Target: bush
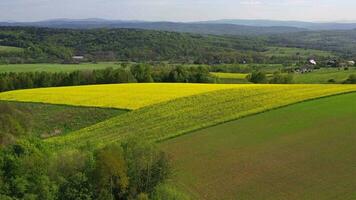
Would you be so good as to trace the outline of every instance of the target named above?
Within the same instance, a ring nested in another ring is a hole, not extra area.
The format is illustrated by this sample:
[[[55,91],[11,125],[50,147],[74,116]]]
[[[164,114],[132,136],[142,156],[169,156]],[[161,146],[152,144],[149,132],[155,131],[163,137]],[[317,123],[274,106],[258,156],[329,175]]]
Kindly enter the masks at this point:
[[[348,79],[343,82],[346,84],[356,84],[356,74],[351,74],[353,75],[350,75]]]
[[[256,83],[266,83],[268,82],[266,74],[263,72],[252,72],[254,73],[250,74],[247,78],[249,82]]]
[[[283,74],[276,72],[278,73],[274,73],[272,78],[269,82],[269,83],[274,84],[289,84],[293,83],[293,78],[294,78],[292,74]]]

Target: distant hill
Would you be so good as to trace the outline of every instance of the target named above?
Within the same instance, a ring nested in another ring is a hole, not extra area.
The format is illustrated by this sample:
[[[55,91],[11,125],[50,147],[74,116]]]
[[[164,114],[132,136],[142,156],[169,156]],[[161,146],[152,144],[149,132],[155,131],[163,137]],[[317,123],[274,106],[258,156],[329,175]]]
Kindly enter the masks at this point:
[[[190,33],[204,34],[221,35],[261,35],[265,34],[288,33],[306,31],[307,29],[297,27],[277,26],[272,26],[268,27],[264,26],[255,26],[239,25],[228,23],[224,24],[224,23],[219,24],[211,23],[189,23],[167,22],[155,22],[133,21],[108,20],[100,19],[86,19],[82,20],[60,19],[55,19],[57,20],[52,20],[36,22],[0,22],[0,26],[31,26],[38,27],[59,28],[82,29],[107,28],[129,28],[151,30],[168,31]]]
[[[356,29],[356,23],[346,22],[327,22],[323,23],[315,22],[293,21],[289,21],[267,20],[252,20],[230,19],[224,19],[222,20],[208,21],[200,22],[198,23],[209,24],[225,24],[242,25],[246,26],[265,27],[271,27],[275,26],[284,27],[292,27],[305,29],[312,30],[349,30]]]

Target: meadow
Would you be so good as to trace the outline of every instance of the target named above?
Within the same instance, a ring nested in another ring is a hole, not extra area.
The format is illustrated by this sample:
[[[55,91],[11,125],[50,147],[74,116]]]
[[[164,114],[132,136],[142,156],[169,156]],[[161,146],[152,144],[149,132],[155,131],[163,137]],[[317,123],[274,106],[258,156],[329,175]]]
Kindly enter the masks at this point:
[[[331,83],[343,83],[350,75],[355,74],[356,74],[356,68],[354,67],[349,67],[348,70],[341,69],[335,68],[323,68],[316,70],[312,72],[301,74],[297,73],[293,73],[293,82],[296,84],[325,84],[330,83],[330,79],[334,81]],[[221,83],[247,83],[249,82],[245,79],[248,75],[249,74],[235,73],[211,73],[214,75],[218,77],[221,81]],[[268,73],[267,72],[267,77],[272,77],[273,75],[274,74]]]
[[[298,57],[301,59],[307,59],[311,57],[311,56],[324,57],[333,57],[335,56],[333,53],[326,51],[311,49],[298,48],[284,47],[269,47],[268,46],[267,51],[264,52],[264,55],[268,56],[285,57]]]
[[[220,83],[227,84],[236,84],[249,83],[247,79],[248,74],[238,73],[228,73],[216,72],[212,72],[211,74],[219,78]]]
[[[341,83],[347,79],[351,74],[356,74],[356,69],[355,67],[351,67],[347,70],[330,68],[324,68],[310,73],[300,74],[296,74],[294,75],[294,79],[296,83],[309,83],[313,84],[318,83],[328,83],[328,81],[332,79],[337,83]]]
[[[222,89],[189,96],[147,106],[110,119],[64,136],[51,138],[47,140],[50,144],[61,147],[79,146],[91,143],[96,146],[100,146],[117,141],[119,141],[131,136],[137,136],[153,141],[161,141],[200,129],[223,123],[243,117],[273,109],[306,100],[332,95],[356,91],[356,87],[351,85],[250,85],[244,84],[236,88],[228,89]]]
[[[70,64],[56,64],[52,63],[26,64],[10,64],[0,65],[0,73],[11,72],[39,72],[43,71],[50,72],[70,72],[80,70],[87,70],[104,69],[109,67],[116,68],[122,66],[118,63],[112,62],[101,62],[99,63],[92,63]]]
[[[268,200],[283,199],[326,199],[335,200],[354,199],[356,195],[355,189],[356,183],[355,157],[356,149],[354,142],[356,138],[355,130],[356,126],[356,108],[353,104],[356,100],[356,93],[350,93],[301,103],[233,121],[198,131],[163,142],[160,147],[172,156],[176,174],[172,182],[178,187],[191,194],[193,199],[241,199],[245,200],[264,199]]]
[[[0,44],[0,54],[9,54],[16,53],[14,54],[19,53],[20,53],[24,51],[22,48],[15,47],[5,46],[1,46]]]
[[[22,114],[23,117],[16,119],[22,124],[27,124],[27,128],[28,128],[31,135],[43,138],[50,137],[54,135],[61,135],[69,133],[98,123],[127,112],[125,110],[101,108],[83,107],[68,106],[47,104],[39,103],[30,103],[14,102],[0,101],[0,108],[8,109],[8,105],[18,113]],[[0,125],[0,133],[3,127]]]

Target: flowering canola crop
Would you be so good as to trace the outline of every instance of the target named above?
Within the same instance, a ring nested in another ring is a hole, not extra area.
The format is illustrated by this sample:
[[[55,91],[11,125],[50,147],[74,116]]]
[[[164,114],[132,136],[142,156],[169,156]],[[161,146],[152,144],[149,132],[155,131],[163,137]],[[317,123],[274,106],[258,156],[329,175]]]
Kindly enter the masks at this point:
[[[207,84],[186,84],[180,83],[174,84],[154,83],[152,84],[121,84],[99,85],[64,87],[45,88],[21,90],[0,93],[0,100],[30,102],[71,105],[78,106],[103,107],[126,109],[132,110],[154,104],[179,98],[223,89],[227,89],[245,87],[242,85],[229,85]]]
[[[333,95],[338,94],[356,91],[356,86],[350,85],[245,85],[239,86],[237,84],[235,88],[217,90],[161,103],[148,106],[127,113],[97,124],[66,135],[49,139],[48,142],[59,146],[84,145],[91,143],[98,146],[121,140],[130,136],[136,136],[143,137],[149,140],[156,141],[163,140],[178,136],[195,130],[204,128],[240,118],[246,116],[262,112],[302,101]]]

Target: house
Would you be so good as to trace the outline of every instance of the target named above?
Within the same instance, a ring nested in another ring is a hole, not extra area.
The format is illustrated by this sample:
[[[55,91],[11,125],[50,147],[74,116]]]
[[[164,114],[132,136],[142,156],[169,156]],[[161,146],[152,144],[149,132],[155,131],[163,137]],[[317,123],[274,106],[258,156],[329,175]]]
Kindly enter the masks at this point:
[[[77,56],[73,56],[72,59],[75,60],[83,60],[84,58],[84,56],[83,56],[75,55]]]
[[[355,61],[351,60],[352,61],[348,61],[347,64],[350,66],[354,66],[355,65]]]
[[[313,65],[317,65],[317,61],[316,63],[315,59],[309,59],[309,64]]]

